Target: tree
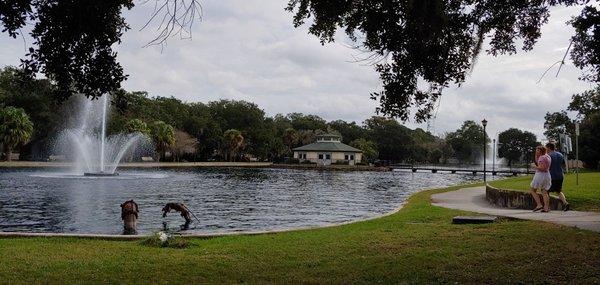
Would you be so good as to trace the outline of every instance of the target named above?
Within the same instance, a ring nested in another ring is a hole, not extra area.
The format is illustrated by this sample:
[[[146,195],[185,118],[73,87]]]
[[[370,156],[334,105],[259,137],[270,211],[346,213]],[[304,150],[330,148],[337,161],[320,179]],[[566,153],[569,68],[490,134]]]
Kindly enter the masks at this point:
[[[316,141],[316,137],[319,135],[325,134],[325,131],[321,130],[322,129],[312,130],[307,130],[303,129],[298,131],[299,139],[300,144],[304,145],[312,143]]]
[[[465,162],[469,161],[472,163],[477,163],[477,160],[481,157],[483,150],[482,146],[484,139],[483,127],[472,120],[464,121],[461,128],[454,132],[447,134],[446,139],[454,151],[458,160]],[[485,148],[490,141],[490,140],[486,133],[485,140]]]
[[[593,114],[600,111],[600,85],[595,88],[591,90],[586,91],[580,94],[576,94],[572,96],[572,99],[568,107],[568,110],[578,112],[578,117],[582,118]],[[565,114],[567,113],[563,112]]]
[[[585,117],[582,122],[580,127],[580,131],[579,146],[580,146],[579,155],[580,159],[585,163],[587,167],[591,168],[600,169],[600,148],[597,146],[600,146],[600,110]]]
[[[482,48],[485,39],[490,39],[487,53],[492,55],[516,53],[517,49],[515,42],[522,39],[524,51],[531,50],[541,34],[541,26],[548,21],[550,6],[587,4],[581,15],[570,22],[576,29],[571,56],[577,67],[589,72],[585,79],[600,81],[599,34],[600,13],[588,1],[580,0],[525,1],[467,0],[440,0],[418,1],[394,0],[351,1],[343,0],[289,0],[287,10],[294,13],[293,25],[298,27],[308,19],[314,19],[307,31],[321,39],[321,44],[334,41],[337,29],[343,29],[348,36],[357,43],[356,49],[372,52],[362,60],[373,65],[383,84],[383,90],[371,94],[372,98],[380,101],[379,112],[407,120],[411,109],[416,109],[415,118],[419,123],[430,117],[435,102],[441,95],[443,89],[451,85],[463,83],[471,70]]]
[[[399,161],[405,161],[411,158],[411,151],[414,145],[414,140],[411,136],[410,130],[404,126],[399,124],[396,120],[388,118],[374,116],[364,121],[364,126],[368,133],[368,137],[376,143],[380,159]]]
[[[80,1],[74,0],[48,1],[19,0],[10,5],[0,5],[0,19],[9,35],[15,38],[27,23],[33,22],[33,27],[30,33],[36,46],[29,48],[27,55],[28,59],[23,59],[22,63],[29,75],[34,76],[38,71],[42,71],[46,76],[56,82],[57,89],[55,94],[59,97],[64,99],[75,93],[80,92],[94,98],[98,97],[105,93],[118,90],[121,82],[126,79],[121,66],[116,60],[116,53],[112,48],[114,44],[119,44],[123,33],[128,27],[120,13],[123,8],[129,9],[133,7],[133,0],[101,1]]]
[[[229,161],[235,161],[235,158],[244,145],[244,138],[239,130],[234,129],[230,129],[225,131],[223,135],[223,148],[225,155],[225,159]]]
[[[145,122],[139,119],[132,119],[127,122],[125,126],[125,131],[129,133],[140,133],[146,135],[150,134],[150,130]]]
[[[531,160],[536,146],[538,145],[536,136],[532,133],[514,128],[511,128],[498,134],[498,156],[508,160],[508,165],[512,166],[514,162],[521,161],[525,158],[527,162]]]
[[[360,138],[351,142],[350,145],[356,148],[361,150],[363,153],[363,160],[369,162],[373,161],[379,157],[379,154],[377,149],[377,145],[372,141],[368,140],[364,138]]]
[[[283,139],[283,143],[287,146],[287,152],[291,152],[292,147],[297,144],[299,140],[299,136],[298,132],[294,129],[293,128],[289,128],[284,131]]]
[[[342,142],[347,144],[357,139],[365,136],[365,130],[354,122],[349,123],[342,120],[335,120],[337,121],[332,121],[328,123],[328,127],[336,131],[340,134],[342,138]]]
[[[166,151],[175,144],[175,137],[174,130],[173,126],[169,125],[162,121],[156,121],[151,124],[150,129],[151,136],[154,143],[157,151],[159,155],[158,160],[164,159]]]
[[[122,16],[122,10],[134,8],[133,0],[95,1],[61,0],[12,0],[0,2],[0,24],[3,32],[14,38],[20,35],[23,29],[31,31],[30,35],[33,39],[33,46],[28,48],[27,59],[20,60],[31,78],[40,71],[56,83],[58,88],[53,93],[62,99],[66,98],[75,93],[82,93],[93,98],[118,90],[122,81],[127,78],[116,59],[117,54],[112,48],[121,42],[121,36],[129,27]],[[149,18],[148,24],[155,19],[161,19],[158,37],[148,44],[161,44],[172,35],[188,33],[200,11],[198,0],[162,0],[156,2],[156,8]]]
[[[563,111],[551,113],[548,111],[545,116],[544,130],[545,128],[544,134],[548,140],[559,141],[559,134],[566,133],[573,137],[575,128],[573,120],[569,118],[567,112],[563,110]]]
[[[523,41],[523,50],[530,51],[541,34],[541,26],[548,21],[550,7],[558,5],[585,5],[581,13],[570,22],[575,29],[571,57],[576,66],[584,71],[582,79],[600,83],[600,36],[600,13],[594,5],[595,1],[578,0],[518,1],[476,0],[379,0],[359,1],[337,0],[289,0],[287,10],[295,13],[293,22],[296,27],[302,25],[307,18],[315,19],[308,32],[320,38],[322,43],[332,42],[338,28],[342,28],[350,38],[357,42],[356,49],[373,52],[363,60],[374,65],[383,83],[383,89],[370,95],[380,101],[379,112],[406,120],[411,109],[416,109],[415,119],[422,121],[430,117],[435,102],[441,95],[443,89],[464,82],[482,48],[485,39],[489,39],[488,53],[492,55],[517,53],[516,41]],[[116,58],[113,46],[119,43],[128,26],[121,14],[124,9],[131,9],[134,5],[132,0],[99,1],[54,0],[41,1],[26,0],[0,1],[0,22],[3,27],[2,31],[15,39],[29,23],[34,44],[22,62],[31,76],[40,71],[57,83],[58,89],[54,93],[63,98],[78,91],[96,98],[106,92],[116,91],[126,76]],[[148,44],[161,44],[175,33],[185,38],[201,9],[197,0],[159,0],[149,20],[161,21],[157,38]]]
[[[22,108],[28,115],[33,124],[36,126],[28,144],[35,144],[45,139],[56,132],[56,127],[61,119],[61,115],[56,110],[60,107],[57,101],[50,96],[54,89],[52,82],[47,79],[41,79],[24,82],[20,80],[23,70],[8,66],[0,70],[0,109],[4,106],[12,106]]]
[[[600,144],[600,85],[594,89],[578,94],[573,95],[572,100],[568,108],[571,111],[578,112],[577,117],[580,121],[580,133],[579,144],[580,148],[579,155],[581,160],[590,168],[600,168],[600,152],[598,147]]]
[[[9,106],[0,110],[0,141],[3,146],[7,161],[11,161],[11,154],[13,149],[26,143],[30,139],[33,132],[33,125],[28,116],[23,109]]]
[[[255,104],[247,101],[223,100],[211,102],[207,105],[213,121],[214,119],[222,130],[236,129],[241,132],[245,142],[245,150],[249,153],[259,157],[267,155],[264,153],[270,139],[268,137],[271,130],[266,129],[268,124],[266,120],[264,111]]]
[[[314,130],[312,131],[318,130],[327,131],[327,124],[325,120],[318,116],[314,115],[305,115],[301,113],[291,113],[286,116],[291,122],[293,128],[297,130]]]
[[[575,29],[575,35],[572,37],[573,47],[571,54],[575,66],[587,72],[583,74],[580,79],[592,82],[600,83],[600,11],[590,3],[591,4],[583,8],[579,16],[573,18],[573,19],[570,23]],[[584,2],[582,1],[563,1],[566,2]]]
[[[172,148],[176,161],[180,161],[180,160],[183,155],[194,154],[197,150],[198,141],[192,136],[185,132],[180,130],[176,130],[174,134],[175,142]]]

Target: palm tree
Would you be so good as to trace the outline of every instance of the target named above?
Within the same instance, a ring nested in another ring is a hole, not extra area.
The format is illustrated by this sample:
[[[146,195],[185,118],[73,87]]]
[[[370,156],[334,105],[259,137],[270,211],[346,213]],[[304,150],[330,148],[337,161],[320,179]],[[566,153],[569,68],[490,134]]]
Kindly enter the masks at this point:
[[[231,160],[235,161],[235,157],[244,144],[244,138],[239,130],[234,129],[230,129],[225,131],[223,135],[223,140],[226,160],[231,161]]]
[[[159,153],[158,161],[164,158],[166,150],[170,147],[174,145],[175,141],[174,130],[173,126],[169,125],[162,121],[156,121],[151,124],[150,130],[152,139],[155,144],[157,152]]]
[[[7,161],[11,161],[11,154],[13,149],[25,143],[30,139],[33,132],[33,124],[29,118],[29,117],[22,108],[16,108],[10,106],[0,110],[0,142],[4,147]]]

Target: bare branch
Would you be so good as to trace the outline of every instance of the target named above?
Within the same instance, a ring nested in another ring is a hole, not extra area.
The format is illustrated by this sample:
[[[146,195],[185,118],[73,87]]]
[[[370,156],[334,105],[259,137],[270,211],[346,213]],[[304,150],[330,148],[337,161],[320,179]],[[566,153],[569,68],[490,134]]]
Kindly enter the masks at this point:
[[[202,19],[202,8],[200,4],[200,0],[153,0],[155,2],[154,10],[151,15],[148,21],[144,24],[140,30],[144,30],[154,23],[159,23],[157,30],[158,34],[154,39],[147,43],[144,47],[155,45],[160,45],[163,49],[169,38],[178,35],[180,39],[192,39],[192,28],[196,19]],[[144,0],[141,4],[146,4],[152,0]],[[156,20],[160,18],[160,21]]]

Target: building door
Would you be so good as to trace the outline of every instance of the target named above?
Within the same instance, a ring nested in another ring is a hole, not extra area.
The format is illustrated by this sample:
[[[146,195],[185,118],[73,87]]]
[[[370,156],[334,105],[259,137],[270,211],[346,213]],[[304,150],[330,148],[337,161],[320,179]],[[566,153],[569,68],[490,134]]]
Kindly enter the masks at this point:
[[[319,153],[318,156],[318,164],[321,165],[331,165],[331,153]]]
[[[344,157],[345,160],[348,161],[349,166],[350,165],[354,165],[355,163],[355,158],[354,154],[350,154],[352,153],[348,154],[345,154]]]

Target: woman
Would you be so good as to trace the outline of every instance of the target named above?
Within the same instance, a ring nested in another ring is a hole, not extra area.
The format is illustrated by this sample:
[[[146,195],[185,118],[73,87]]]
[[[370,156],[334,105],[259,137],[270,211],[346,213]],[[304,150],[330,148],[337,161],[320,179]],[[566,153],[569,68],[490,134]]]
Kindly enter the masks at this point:
[[[551,185],[551,176],[549,172],[551,161],[550,156],[546,154],[546,148],[542,145],[536,147],[535,158],[535,167],[536,171],[532,181],[530,185],[531,187],[531,193],[536,203],[536,208],[532,211],[536,212],[542,210],[542,212],[549,212],[549,198],[548,191]],[[543,202],[543,206],[541,205],[539,196],[537,193],[538,188],[542,191]]]

